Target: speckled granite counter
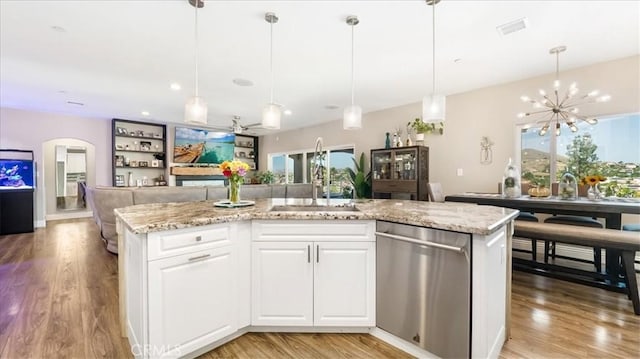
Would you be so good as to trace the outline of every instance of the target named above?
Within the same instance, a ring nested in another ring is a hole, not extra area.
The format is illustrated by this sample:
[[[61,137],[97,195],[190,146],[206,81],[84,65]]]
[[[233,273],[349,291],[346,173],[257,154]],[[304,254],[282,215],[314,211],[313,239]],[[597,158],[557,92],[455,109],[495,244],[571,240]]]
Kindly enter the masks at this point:
[[[355,205],[359,211],[338,212],[329,210],[313,212],[304,211],[294,212],[278,212],[269,210],[275,205],[302,205],[311,203],[311,199],[281,199],[257,199],[255,206],[239,208],[222,208],[214,207],[214,201],[207,201],[140,205],[116,209],[115,213],[133,233],[138,234],[235,221],[258,219],[265,220],[277,219],[300,220],[381,220],[424,227],[484,235],[490,234],[517,216],[517,210],[471,204],[449,202],[441,203],[401,200],[369,200]],[[345,204],[348,200],[318,200],[318,204],[327,204],[331,206]]]

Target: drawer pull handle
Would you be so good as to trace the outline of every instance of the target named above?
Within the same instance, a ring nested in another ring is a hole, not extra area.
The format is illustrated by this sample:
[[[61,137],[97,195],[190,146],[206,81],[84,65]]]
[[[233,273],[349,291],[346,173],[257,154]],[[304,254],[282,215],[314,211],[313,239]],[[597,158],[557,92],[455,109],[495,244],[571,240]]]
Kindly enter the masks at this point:
[[[210,254],[205,254],[198,256],[189,258],[190,263],[192,261],[194,261],[201,260],[207,258],[211,256]]]
[[[202,240],[202,236],[198,236],[194,239],[198,242]]]
[[[308,245],[307,248],[307,259],[308,263],[311,263],[311,256],[310,258],[311,254],[310,255],[311,251],[311,245]]]
[[[316,263],[319,263],[319,245],[317,245],[316,250]]]

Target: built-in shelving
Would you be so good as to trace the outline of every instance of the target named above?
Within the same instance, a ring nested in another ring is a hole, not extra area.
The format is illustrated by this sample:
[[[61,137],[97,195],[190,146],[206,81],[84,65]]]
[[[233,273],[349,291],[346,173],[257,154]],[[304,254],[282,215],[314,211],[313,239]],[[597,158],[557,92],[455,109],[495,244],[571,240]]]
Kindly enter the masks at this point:
[[[143,186],[166,185],[167,174],[166,169],[166,125],[119,119],[112,119],[112,160],[113,186]]]

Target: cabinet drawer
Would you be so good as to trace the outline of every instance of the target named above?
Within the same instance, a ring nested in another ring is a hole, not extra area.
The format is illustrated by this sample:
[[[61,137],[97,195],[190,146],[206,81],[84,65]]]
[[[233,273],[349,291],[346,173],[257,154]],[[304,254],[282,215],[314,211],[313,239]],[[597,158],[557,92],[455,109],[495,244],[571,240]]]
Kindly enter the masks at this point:
[[[386,192],[390,193],[397,192],[417,192],[417,181],[390,180],[374,180],[372,183],[372,190],[375,192]]]
[[[173,256],[211,248],[215,248],[230,244],[230,234],[231,228],[230,224],[220,224],[222,225],[207,226],[196,229],[192,228],[165,232],[159,234],[153,233],[148,236],[148,260],[151,260]]]
[[[375,221],[363,220],[284,220],[262,221],[254,220],[252,223],[252,241],[314,241],[318,242],[327,241],[375,241]]]

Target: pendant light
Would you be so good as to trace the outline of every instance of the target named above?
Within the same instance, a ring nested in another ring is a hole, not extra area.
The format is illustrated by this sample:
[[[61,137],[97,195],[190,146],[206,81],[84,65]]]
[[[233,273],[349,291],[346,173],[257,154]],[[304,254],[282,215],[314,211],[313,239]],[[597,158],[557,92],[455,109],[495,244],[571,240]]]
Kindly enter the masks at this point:
[[[355,84],[354,77],[354,28],[359,22],[357,16],[347,16],[346,22],[351,28],[351,98],[351,105],[344,109],[343,120],[343,128],[346,130],[360,129],[362,126],[362,108],[354,104],[354,88]]]
[[[269,104],[263,109],[261,126],[266,129],[280,129],[281,115],[281,109],[280,105],[274,103],[273,98],[274,77],[273,64],[273,24],[277,23],[279,20],[275,13],[267,12],[265,15],[265,19],[270,25],[270,69],[271,77],[270,100]]]
[[[195,95],[187,100],[185,106],[185,122],[196,124],[207,124],[207,111],[208,111],[206,102],[199,96],[198,89],[198,44],[198,8],[204,7],[204,0],[188,0],[191,5],[195,7]]]
[[[426,96],[423,98],[422,111],[423,117],[422,115],[423,122],[442,122],[445,120],[446,100],[445,96],[436,94],[436,71],[435,67],[436,53],[436,43],[435,20],[435,12],[436,6],[441,0],[426,0],[427,5],[433,6],[432,17],[433,17],[432,26],[433,57],[432,62],[432,71],[433,75],[432,92],[430,96]]]
[[[594,90],[582,96],[578,95],[579,90],[576,83],[572,83],[566,91],[564,97],[559,93],[560,89],[559,70],[559,57],[562,52],[566,51],[566,46],[558,46],[549,50],[549,53],[556,56],[556,70],[552,93],[550,94],[540,88],[539,93],[542,99],[538,100],[525,96],[521,96],[521,100],[532,104],[534,111],[518,114],[518,118],[523,118],[531,116],[538,116],[540,120],[536,122],[543,124],[538,134],[544,137],[553,126],[556,137],[561,135],[561,124],[565,123],[568,128],[573,132],[578,132],[577,121],[583,121],[594,126],[597,122],[597,117],[578,115],[579,111],[577,106],[588,103],[601,102],[609,101],[611,97],[607,95],[598,96],[600,91]]]

